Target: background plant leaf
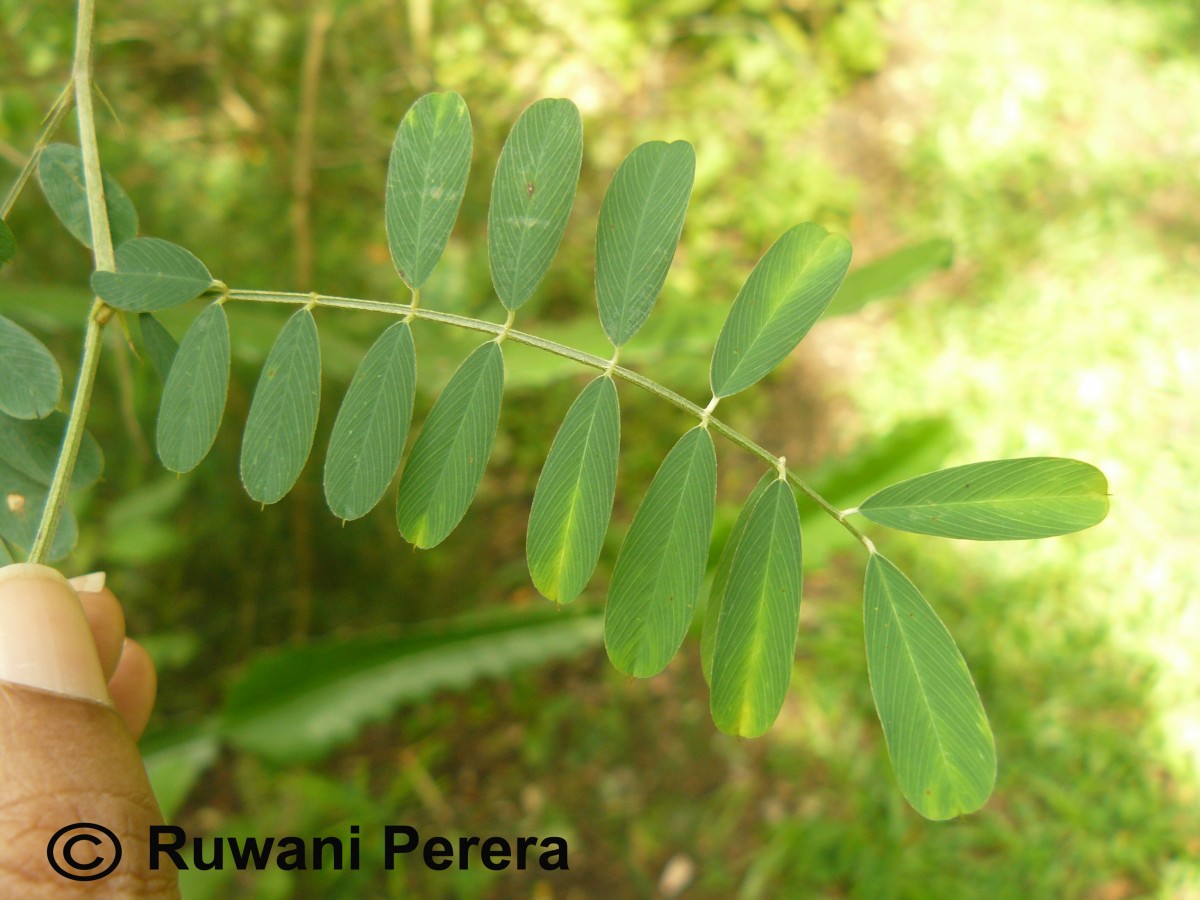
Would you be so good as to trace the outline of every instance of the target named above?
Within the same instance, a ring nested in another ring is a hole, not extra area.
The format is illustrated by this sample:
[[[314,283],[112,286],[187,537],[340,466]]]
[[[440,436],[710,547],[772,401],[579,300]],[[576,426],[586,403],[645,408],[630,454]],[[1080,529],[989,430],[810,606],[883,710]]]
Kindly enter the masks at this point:
[[[713,393],[718,397],[730,396],[757,382],[787,357],[821,316],[845,275],[851,258],[851,246],[845,238],[830,234],[817,224],[806,223],[794,227],[781,236],[759,261],[737,296],[719,336],[712,358],[710,376]]]
[[[58,364],[44,344],[24,328],[7,318],[0,315],[0,412],[21,419],[33,419],[45,417],[55,408],[61,393],[62,377]]]
[[[185,303],[203,294],[214,284],[213,278],[200,260],[184,248],[158,238],[135,238],[124,243],[115,250],[117,272],[97,271],[91,277],[92,288],[100,298],[115,308],[133,312],[144,312],[165,309]]]
[[[236,745],[281,762],[317,759],[356,735],[364,725],[383,718],[401,704],[425,698],[438,690],[464,687],[481,678],[501,676],[518,669],[573,655],[600,642],[602,627],[599,615],[571,615],[552,610],[529,610],[413,630],[405,636],[375,636],[323,642],[272,654],[255,661],[231,688],[222,713],[222,731]]]
[[[588,384],[569,409],[555,437],[535,490],[529,521],[526,551],[528,567],[535,586],[546,598],[562,604],[577,599],[593,573],[602,548],[614,501],[619,447],[619,402],[613,378],[602,375]]]
[[[168,330],[150,313],[141,313],[138,318],[143,343],[149,360],[160,380],[165,382],[178,349],[178,344]]]
[[[12,546],[27,553],[35,538],[47,497],[47,487],[30,478],[4,462],[0,460],[0,536]],[[66,556],[75,545],[78,535],[76,520],[70,509],[65,507],[47,555],[47,561],[54,562]]]
[[[908,245],[880,258],[850,271],[824,313],[826,318],[854,313],[875,300],[903,292],[935,272],[949,268],[953,264],[954,244],[948,240],[937,238]]]
[[[1042,538],[1074,532],[1094,526],[1104,519],[1109,508],[1107,479],[1099,469],[1078,460],[1050,457],[1028,458],[979,462],[917,476],[878,491],[861,504],[859,511],[873,522],[902,530],[939,536],[975,540],[1010,540]]]
[[[55,214],[74,237],[87,247],[92,247],[90,216],[88,209],[81,151],[75,145],[53,143],[44,148],[38,164],[38,179],[45,197]],[[131,200],[115,179],[102,170],[102,181],[113,246],[117,247],[136,236],[138,228],[138,216]]]
[[[435,546],[446,538],[466,513],[484,473],[494,440],[500,412],[504,377],[503,353],[496,341],[488,341],[464,360],[434,404],[411,451],[401,478],[397,511],[398,526],[405,539],[423,549]]]
[[[706,570],[716,499],[717,462],[712,439],[706,427],[696,426],[681,437],[663,461],[634,517],[615,564],[605,612],[605,645],[614,667],[634,677],[651,677],[664,669],[681,645],[692,619],[696,601]]]
[[[0,460],[39,484],[48,487],[52,481],[68,419],[67,415],[56,411],[43,419],[23,420],[0,414]],[[73,490],[84,489],[97,481],[103,469],[103,455],[97,442],[90,432],[84,430],[69,487]]]
[[[0,219],[0,267],[14,258],[16,250],[16,245],[14,237],[10,229],[5,220]]]
[[[768,486],[752,510],[733,558],[720,610],[712,663],[710,707],[716,726],[725,733],[745,737],[758,737],[774,723],[785,698],[794,662],[802,584],[800,522],[794,494],[787,482],[776,479]]]
[[[212,722],[205,722],[199,726],[185,727],[169,733],[149,736],[141,741],[139,745],[156,799],[163,814],[168,820],[173,818],[200,777],[217,759],[221,747]]]
[[[670,144],[655,140],[638,146],[619,166],[604,197],[600,210],[596,242],[596,293],[603,330],[618,348],[630,340],[646,321],[663,286],[679,240],[689,202],[695,171],[695,152],[690,144],[682,140]]]
[[[727,539],[713,574],[706,606],[701,639],[701,661],[704,678],[711,685],[712,658],[716,643],[717,629],[726,586],[734,557],[746,531],[753,510],[767,489],[777,478],[777,472],[771,471],[763,475],[753,489],[744,504]]]
[[[12,564],[16,561],[12,553],[4,540],[0,540],[0,566]]]
[[[865,640],[870,683],[892,763],[904,795],[918,812],[929,819],[947,819],[978,810],[990,796],[996,776],[996,758],[992,732],[967,666],[947,629],[914,585],[896,566],[879,554],[872,554],[867,567],[865,587]]]
[[[292,315],[285,324],[266,359],[252,400],[243,438],[240,470],[243,483],[249,495],[262,504],[276,503],[289,492],[301,473],[311,451],[319,410],[321,361],[317,326],[310,310],[303,308]]]
[[[504,144],[495,170],[488,216],[489,259],[493,285],[504,307],[514,311],[529,299],[545,275],[561,241],[574,198],[582,160],[582,122],[577,108],[570,100],[545,98],[534,103],[521,114]]]
[[[472,135],[470,116],[466,103],[456,92],[425,94],[411,106],[398,128],[390,156],[387,179],[385,220],[392,260],[402,279],[415,290],[424,284],[444,252],[464,195],[471,161]]]
[[[324,481],[326,500],[333,513],[344,520],[359,519],[377,504],[399,468],[411,420],[417,376],[415,350],[409,324],[399,321],[383,332],[363,359],[346,394],[333,427],[326,458]]]
[[[188,472],[200,463],[211,448],[220,425],[226,403],[230,368],[230,349],[228,320],[222,305],[214,302],[200,313],[184,335],[164,386],[157,423],[156,441],[159,458],[168,469],[180,473]]]

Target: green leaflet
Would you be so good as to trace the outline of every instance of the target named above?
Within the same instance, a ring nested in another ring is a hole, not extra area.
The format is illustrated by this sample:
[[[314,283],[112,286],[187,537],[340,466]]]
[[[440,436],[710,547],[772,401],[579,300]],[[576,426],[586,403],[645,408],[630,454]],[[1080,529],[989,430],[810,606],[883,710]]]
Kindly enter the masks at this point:
[[[745,737],[758,737],[771,726],[783,705],[793,666],[801,596],[801,537],[798,510],[793,492],[786,482],[777,479],[767,487],[758,503],[753,507],[731,564],[719,617],[712,662],[710,707],[715,724],[725,733]]]
[[[458,368],[433,406],[411,451],[401,478],[397,510],[397,524],[403,536],[419,548],[426,549],[442,542],[462,519],[474,496],[484,473],[494,440],[500,412],[504,375],[503,355],[499,343],[489,341],[475,350]]]
[[[45,417],[55,408],[61,392],[62,378],[58,364],[45,345],[25,329],[5,317],[0,316],[0,412],[22,419],[33,419]]]
[[[91,285],[96,294],[113,308],[133,312],[144,312],[164,309],[183,304],[205,293],[215,282],[202,262],[187,250],[167,241],[155,238],[135,238],[124,243],[115,250],[116,272],[96,271],[91,278]]]
[[[973,463],[918,476],[883,489],[864,501],[858,510],[873,522],[906,531],[970,540],[1005,540],[1034,539],[1069,533],[1092,527],[1104,519],[1108,511],[1108,486],[1104,474],[1092,465],[1076,460],[1050,457],[1035,457]]]
[[[533,583],[545,597],[561,604],[578,598],[593,573],[601,551],[614,500],[619,446],[619,402],[613,378],[602,375],[587,385],[570,408],[554,440],[536,488],[528,524],[527,561]]]
[[[0,414],[0,460],[38,484],[48,487],[52,481],[68,419],[67,415],[56,411],[41,420],[21,420]],[[97,481],[103,469],[103,455],[97,442],[90,432],[84,431],[69,487],[73,490],[84,489]]]
[[[0,218],[0,266],[12,260],[15,255],[16,245],[14,237],[6,222]]]
[[[596,292],[602,326],[615,347],[623,346],[644,325],[664,284],[683,226],[694,178],[695,156],[692,146],[684,140],[668,144],[656,141],[639,145],[619,166],[601,204],[596,243]]]
[[[466,103],[456,92],[426,94],[409,108],[398,128],[390,156],[386,186],[385,219],[392,260],[401,278],[414,290],[419,289],[433,271],[447,244],[464,195],[471,161],[472,141],[471,121]]]
[[[866,572],[864,613],[867,661],[871,687],[893,766],[905,797],[921,815],[934,820],[946,819],[978,810],[990,796],[996,776],[996,757],[991,729],[967,666],[947,629],[910,580],[885,557],[872,553]]]
[[[55,214],[74,237],[87,247],[92,247],[90,217],[88,209],[81,151],[76,146],[55,142],[45,147],[38,164],[38,179],[45,196]],[[117,247],[136,236],[138,228],[138,216],[131,200],[114,178],[102,170],[102,181],[113,246]]]
[[[416,383],[416,356],[410,328],[406,322],[398,322],[384,331],[361,362],[349,387],[333,427],[326,458],[324,481],[326,500],[333,513],[344,520],[359,519],[377,504],[399,467],[411,421]]]
[[[243,438],[240,470],[243,483],[249,495],[264,505],[278,502],[295,484],[310,454],[319,411],[321,362],[317,328],[310,309],[302,308],[291,316],[285,324],[266,359],[252,401]]]
[[[805,223],[794,227],[777,240],[757,264],[737,296],[720,334],[712,357],[710,377],[714,396],[726,397],[753,385],[787,357],[820,317],[845,275],[851,258],[851,246],[845,238],[829,234],[817,224]]]
[[[178,344],[168,330],[150,313],[141,313],[138,317],[142,337],[149,360],[160,380],[165,382],[178,349]]]
[[[33,543],[47,498],[48,489],[4,462],[0,461],[0,538],[15,548],[28,551]],[[66,556],[74,546],[78,536],[76,520],[68,506],[63,511],[47,557],[50,562],[56,561]]]
[[[165,382],[157,424],[156,441],[158,454],[165,467],[180,474],[196,467],[207,454],[215,440],[226,402],[230,367],[230,343],[227,317],[221,303],[213,303],[200,313],[184,335]]]
[[[734,557],[746,530],[752,511],[767,489],[777,478],[777,472],[771,471],[763,475],[746,500],[728,537],[712,578],[704,617],[701,641],[701,661],[704,678],[711,685],[712,659],[716,643],[717,629],[726,586]]]
[[[911,244],[849,272],[842,285],[824,313],[826,318],[853,313],[875,300],[902,292],[937,271],[950,268],[954,257],[954,244],[944,239],[934,239]]]
[[[705,575],[715,509],[717,462],[712,439],[707,429],[698,425],[683,435],[663,461],[638,509],[616,560],[605,613],[605,641],[610,659],[619,670],[635,677],[651,677],[664,669],[681,645],[692,619],[696,600]]]
[[[4,540],[0,540],[0,566],[8,565],[17,562]]]
[[[516,122],[501,151],[493,181],[488,218],[488,241],[491,276],[498,296],[506,308],[514,311],[529,299],[545,275],[561,241],[574,198],[582,160],[582,123],[577,107],[566,99],[542,99],[529,106]]]

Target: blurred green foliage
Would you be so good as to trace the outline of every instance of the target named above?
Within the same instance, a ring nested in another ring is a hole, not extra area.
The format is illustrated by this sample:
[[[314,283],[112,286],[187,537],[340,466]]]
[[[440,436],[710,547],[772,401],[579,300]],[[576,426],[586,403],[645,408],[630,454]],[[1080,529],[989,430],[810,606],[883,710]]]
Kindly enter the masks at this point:
[[[113,0],[98,9],[101,154],[139,208],[143,231],[191,248],[229,285],[400,299],[407,295],[388,258],[382,211],[388,149],[403,110],[425,90],[457,89],[471,104],[476,150],[461,219],[422,305],[500,319],[483,251],[491,172],[508,126],[533,98],[567,95],[583,110],[585,151],[579,196],[559,258],[522,318],[529,329],[590,351],[605,347],[591,293],[594,226],[604,188],[619,160],[640,141],[687,139],[697,147],[696,187],[678,254],[657,311],[622,358],[697,400],[721,318],[754,261],[785,228],[809,218],[852,237],[863,263],[940,234],[954,239],[956,269],[933,288],[816,331],[769,396],[729,402],[728,418],[805,463],[833,501],[848,507],[878,486],[951,460],[1051,449],[1115,462],[1118,475],[1142,467],[1179,426],[1151,419],[1128,451],[1119,425],[1051,390],[1075,366],[1134,383],[1157,340],[1179,333],[1200,227],[1173,197],[1195,197],[1182,140],[1127,146],[1173,115],[1146,99],[1200,97],[1193,3],[1056,0],[991,19],[967,0],[755,0],[485,2],[360,0],[160,3]],[[1109,629],[1134,621],[1150,647],[1175,621],[1142,608],[1104,618],[1146,541],[1122,551],[1088,536],[1013,564],[889,535],[964,650],[994,725],[1002,763],[998,795],[982,814],[946,827],[918,820],[894,789],[866,684],[857,562],[826,518],[805,515],[806,588],[793,689],[778,729],[761,741],[736,743],[713,734],[694,639],[661,678],[631,683],[597,653],[432,698],[376,725],[320,765],[280,764],[196,736],[263,648],[363,635],[480,609],[540,604],[528,584],[522,537],[539,465],[582,378],[561,361],[513,348],[501,430],[479,500],[442,549],[419,555],[400,541],[389,504],[344,529],[323,509],[319,466],[310,463],[293,494],[265,514],[236,487],[237,455],[255,376],[285,311],[230,308],[234,363],[229,409],[213,455],[186,480],[162,472],[149,450],[159,389],[157,377],[110,333],[92,427],[106,451],[105,479],[75,505],[83,526],[71,569],[104,568],[163,673],[150,751],[172,737],[184,776],[166,797],[194,833],[322,834],[408,821],[441,833],[565,833],[573,845],[570,879],[380,871],[369,857],[360,873],[189,878],[186,896],[565,896],[670,894],[668,874],[697,897],[1186,896],[1200,885],[1196,783],[1168,752],[1159,657],[1117,642]],[[0,276],[0,310],[45,339],[72,379],[90,264],[31,190],[9,217],[20,251]],[[67,73],[73,22],[66,6],[0,0],[0,154],[13,172]],[[610,569],[633,506],[687,418],[624,391],[619,499],[600,566]],[[316,439],[323,447],[345,382],[383,323],[331,313],[320,329],[327,382]],[[476,339],[416,323],[421,362],[418,419]],[[712,561],[759,472],[719,446],[722,479]],[[1167,293],[1152,330],[1137,333],[1122,290]],[[1104,81],[1088,67],[1116,53],[1125,94],[1104,94],[1112,114],[1094,112]],[[1084,548],[1109,548],[1104,584],[1079,579]],[[928,243],[897,272],[949,264],[944,245]],[[1177,534],[1188,534],[1182,505],[1168,506],[1152,504]],[[303,67],[320,44],[320,76],[307,103]],[[1116,347],[1103,317],[1121,322],[1139,340]],[[1178,486],[1194,468],[1154,455]],[[1135,517],[1119,533],[1167,535]],[[879,86],[894,66],[910,93]],[[162,316],[177,339],[189,314]],[[873,281],[863,269],[858,300],[870,301]],[[847,389],[839,365],[865,382]],[[1087,334],[1065,346],[1045,335]]]

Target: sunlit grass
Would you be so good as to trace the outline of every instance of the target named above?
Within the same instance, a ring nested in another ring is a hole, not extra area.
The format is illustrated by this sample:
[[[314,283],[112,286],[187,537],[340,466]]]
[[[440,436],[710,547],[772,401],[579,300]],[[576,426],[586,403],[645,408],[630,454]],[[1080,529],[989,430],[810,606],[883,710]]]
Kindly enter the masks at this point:
[[[1130,842],[1124,868],[1169,891],[1195,890],[1196,867],[1182,860],[1163,863],[1198,825],[1195,811],[1174,821],[1162,806],[1196,810],[1200,752],[1200,661],[1196,649],[1200,610],[1195,602],[1200,421],[1193,402],[1200,384],[1200,274],[1195,266],[1200,229],[1193,211],[1200,196],[1195,139],[1180,127],[1179,108],[1196,109],[1200,69],[1154,63],[1143,54],[1155,24],[1146,7],[1060,1],[1007,7],[951,2],[921,4],[908,23],[937,15],[938,34],[914,39],[925,55],[909,74],[914,113],[922,116],[902,164],[923,201],[896,219],[917,235],[946,234],[961,248],[957,271],[913,300],[866,312],[852,337],[869,348],[853,376],[853,392],[866,428],[874,434],[909,416],[949,413],[963,436],[953,462],[1030,455],[1067,455],[1094,462],[1110,476],[1113,513],[1094,531],[1053,541],[1010,545],[912,544],[910,559],[949,578],[937,592],[958,621],[953,627],[988,696],[1001,750],[1001,781],[996,798],[975,827],[1032,801],[1046,805],[1041,825],[1055,831],[1077,817],[1078,840],[1067,854],[1083,863],[1105,836],[1088,825],[1107,820],[1115,843]],[[1023,670],[1038,677],[1023,686],[1013,681]]]

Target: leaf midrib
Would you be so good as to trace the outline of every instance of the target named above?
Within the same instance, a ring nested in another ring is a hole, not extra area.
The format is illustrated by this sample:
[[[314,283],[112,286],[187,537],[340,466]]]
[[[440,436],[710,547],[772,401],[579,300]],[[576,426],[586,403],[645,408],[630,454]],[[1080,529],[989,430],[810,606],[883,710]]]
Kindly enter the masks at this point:
[[[779,501],[772,500],[774,508],[771,513],[771,542],[761,570],[761,577],[755,593],[756,599],[753,612],[754,628],[752,633],[756,635],[760,633],[764,614],[767,606],[766,600],[771,572],[771,560],[777,551],[778,522],[780,513]],[[757,683],[757,678],[745,677],[737,693],[738,709],[737,732],[743,734],[747,724],[747,716],[751,714],[747,700],[751,692],[752,682]],[[754,640],[747,657],[747,671],[758,676],[758,662],[762,655],[762,640]],[[745,534],[739,543],[731,567],[736,564],[737,558],[745,549]]]
[[[532,239],[534,229],[523,227],[517,230],[517,245],[515,253],[512,257],[513,261],[513,266],[512,270],[514,281],[518,275],[523,275],[523,259],[527,244],[527,240]],[[549,142],[544,140],[535,146],[534,154],[535,160],[530,169],[534,172],[535,182],[535,194],[541,188],[540,181],[546,155],[550,152]],[[522,207],[521,193],[518,178],[516,184],[516,210],[527,214],[529,210]],[[520,294],[521,286],[514,284],[509,287],[516,294]],[[528,197],[530,208],[532,208],[533,198]],[[515,172],[518,166],[514,165]]]
[[[913,654],[907,628],[898,612],[889,583],[880,575],[880,583],[887,602],[889,613],[901,633],[902,643],[918,685],[919,692],[933,731],[938,752],[945,770],[953,776],[956,792],[961,793],[964,781],[963,773],[958,765],[948,756],[938,717],[934,715],[933,708],[929,700],[924,678]],[[962,804],[956,795],[955,802],[961,808]]]
[[[622,335],[627,330],[629,319],[633,311],[633,306],[630,286],[633,281],[634,267],[630,265],[625,267],[625,277],[622,286],[622,299],[617,332]],[[647,198],[655,195],[659,180],[667,163],[671,144],[667,146],[660,154],[648,187],[644,194]],[[636,248],[641,246],[641,236],[649,216],[649,203],[643,203],[640,208],[630,246]]]
[[[777,292],[774,300],[768,299],[767,307],[768,313],[762,325],[751,338],[745,350],[739,355],[726,381],[732,381],[753,358],[755,349],[762,341],[765,336],[773,331],[775,323],[782,318],[784,309],[794,301],[792,297],[796,292],[796,286],[812,268],[821,248],[831,236],[825,236],[798,271],[789,279],[787,290]]]
[[[1077,494],[1038,495],[978,500],[959,500],[955,501],[910,503],[894,505],[863,505],[859,510],[895,510],[940,509],[963,507],[972,507],[1057,500],[1092,500],[1105,498],[1107,494],[1097,493]]]
[[[451,458],[459,447],[461,435],[468,421],[467,416],[458,416],[458,422],[452,433],[453,437],[449,442],[450,452],[441,454],[442,460],[440,465],[436,466],[430,489],[427,493],[424,513],[428,516],[427,500],[439,493],[447,471],[451,465]],[[490,379],[481,377],[491,365],[490,359],[486,359],[480,365],[480,375],[470,387],[470,393],[464,408],[468,410],[474,406],[479,393],[487,387]]]
[[[579,457],[577,469],[570,493],[570,497],[566,519],[560,532],[559,548],[553,559],[552,570],[554,572],[553,581],[558,595],[562,596],[562,574],[564,567],[563,562],[567,551],[568,537],[573,532],[581,493],[579,486],[582,481],[585,464],[589,458],[593,437],[596,432],[596,425],[604,400],[603,395],[598,393],[588,422],[587,433],[584,439],[584,448]]]
[[[671,521],[673,525],[668,529],[669,537],[663,544],[668,547],[676,545],[675,539],[679,532],[678,524],[679,510],[683,508],[687,493],[688,486],[694,479],[698,456],[697,451],[692,450],[682,483],[677,494],[677,500],[672,511]],[[655,589],[661,584],[668,557],[666,553],[661,553],[654,572],[654,576],[650,583]],[[635,641],[639,648],[639,657],[644,644],[650,643],[649,637],[643,628],[636,633],[646,639]],[[649,592],[652,600],[656,593],[652,590],[641,592],[643,597]]]

